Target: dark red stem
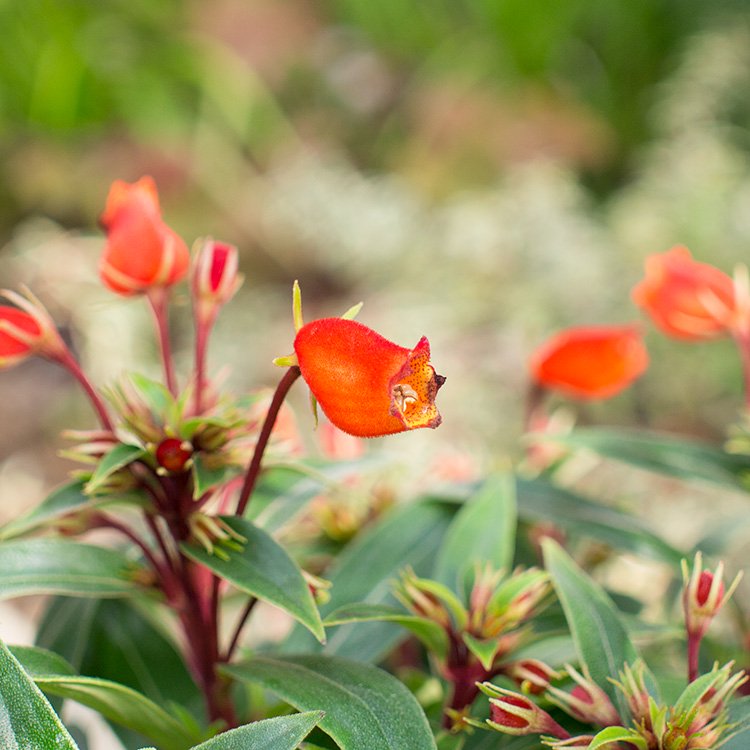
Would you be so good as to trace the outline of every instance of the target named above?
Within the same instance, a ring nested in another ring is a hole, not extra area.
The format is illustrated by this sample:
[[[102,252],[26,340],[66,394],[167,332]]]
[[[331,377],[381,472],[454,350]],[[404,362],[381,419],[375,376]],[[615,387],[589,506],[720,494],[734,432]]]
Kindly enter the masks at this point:
[[[101,398],[71,353],[66,349],[64,354],[56,360],[73,375],[82,387],[89,398],[93,407],[97,413],[101,424],[103,428],[110,431],[114,431],[114,427],[107,410]]]
[[[169,334],[168,313],[168,290],[164,287],[156,287],[148,290],[147,296],[153,315],[159,343],[167,388],[174,397],[178,392]]]
[[[257,441],[253,455],[247,470],[235,513],[238,517],[243,515],[256,484],[259,476],[263,456],[277,418],[279,411],[288,392],[295,381],[301,374],[298,366],[293,366],[288,368],[277,387],[268,410]]]

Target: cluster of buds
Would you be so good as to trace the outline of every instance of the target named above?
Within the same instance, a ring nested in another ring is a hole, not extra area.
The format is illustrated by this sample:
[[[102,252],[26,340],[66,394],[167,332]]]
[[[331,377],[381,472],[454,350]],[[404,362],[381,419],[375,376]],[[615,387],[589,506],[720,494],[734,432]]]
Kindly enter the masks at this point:
[[[647,689],[646,667],[641,660],[632,665],[625,665],[618,681],[612,681],[625,699],[632,718],[630,724],[623,721],[604,689],[592,681],[586,669],[581,673],[569,666],[565,670],[577,684],[569,694],[548,685],[543,696],[577,721],[595,728],[595,732],[573,736],[531,697],[487,683],[480,685],[481,691],[489,697],[490,717],[483,723],[468,719],[469,724],[495,730],[509,735],[540,735],[541,743],[556,750],[584,750],[590,747],[634,747],[640,750],[710,750],[719,747],[732,737],[735,726],[728,721],[727,702],[748,678],[743,672],[732,674],[732,663],[718,667],[689,684],[673,705],[667,706],[656,700]]]
[[[537,569],[518,569],[507,575],[488,564],[475,569],[474,582],[466,605],[449,589],[439,582],[419,578],[410,571],[405,572],[396,586],[395,595],[413,613],[438,625],[445,632],[445,647],[441,652],[432,654],[443,676],[452,686],[453,694],[446,708],[446,717],[455,724],[463,722],[465,711],[479,692],[478,684],[498,674],[517,674],[520,678],[539,685],[545,680],[546,668],[539,662],[511,660],[512,652],[532,637],[531,621],[548,600],[551,589],[547,573]]]

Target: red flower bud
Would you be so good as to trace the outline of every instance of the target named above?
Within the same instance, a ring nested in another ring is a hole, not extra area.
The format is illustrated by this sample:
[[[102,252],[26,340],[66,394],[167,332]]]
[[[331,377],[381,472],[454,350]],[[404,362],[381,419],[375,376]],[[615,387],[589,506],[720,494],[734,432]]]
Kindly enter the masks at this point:
[[[34,339],[39,340],[43,334],[38,322],[32,316],[25,312],[9,306],[0,306],[0,369],[6,369],[20,362],[35,352]]]
[[[723,582],[724,565],[721,561],[714,572],[702,569],[702,556],[699,551],[695,556],[692,572],[684,560],[682,566],[684,583],[682,599],[686,625],[688,634],[694,637],[702,638],[713,619],[733,593],[739,582],[741,574],[735,577],[728,591]]]
[[[199,250],[195,263],[192,278],[192,288],[194,299],[200,314],[204,315],[214,308],[227,303],[235,293],[242,282],[242,278],[238,273],[238,252],[236,247],[210,239],[206,239]]]
[[[144,177],[132,184],[117,180],[111,186],[101,222],[107,233],[107,241],[100,263],[100,276],[105,285],[113,291],[123,295],[142,293],[153,287],[167,287],[177,282],[187,274],[189,263],[189,251],[183,240],[162,221],[156,187],[152,177]]]
[[[433,400],[445,379],[437,374],[429,361],[430,353],[428,340],[424,336],[412,351],[398,346],[358,322],[341,318],[325,318],[301,326],[295,339],[294,346],[301,373],[319,404],[332,423],[347,433],[362,437],[374,437],[424,427],[436,428],[442,419]]]
[[[184,469],[193,452],[193,448],[190,442],[181,440],[177,438],[166,438],[156,447],[156,458],[159,466],[168,472],[179,472]]]
[[[648,364],[648,355],[639,328],[633,325],[574,327],[558,333],[536,350],[531,359],[530,368],[535,381],[540,387],[559,391],[570,397],[581,399],[600,399],[612,397],[628,386],[645,371]]]
[[[482,692],[489,696],[490,710],[490,718],[486,721],[490,727],[504,733],[514,735],[545,734],[558,738],[566,738],[570,737],[569,733],[552,718],[552,716],[525,696],[487,682],[476,684]]]
[[[735,309],[735,291],[732,279],[714,266],[694,261],[689,250],[683,246],[676,246],[667,252],[649,256],[645,264],[645,277],[632,291],[633,301],[647,312],[657,327],[667,335],[680,339],[695,340],[713,338],[727,334]]]

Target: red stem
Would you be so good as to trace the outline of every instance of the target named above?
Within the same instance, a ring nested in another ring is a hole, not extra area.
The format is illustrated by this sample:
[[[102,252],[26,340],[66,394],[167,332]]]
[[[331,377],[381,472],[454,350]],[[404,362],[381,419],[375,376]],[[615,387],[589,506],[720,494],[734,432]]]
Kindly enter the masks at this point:
[[[236,625],[235,630],[224,657],[224,661],[229,662],[231,659],[237,646],[238,646],[241,633],[249,617],[258,601],[256,597],[251,597],[245,607]]]
[[[166,385],[172,395],[176,396],[178,392],[169,335],[168,312],[168,290],[164,287],[154,287],[147,292],[147,297],[152,311],[158,338],[164,370]]]
[[[289,390],[295,381],[301,374],[298,366],[293,366],[288,368],[277,387],[268,410],[258,438],[252,458],[248,467],[242,489],[239,498],[235,514],[239,517],[243,515],[258,479],[263,456],[280,409]]]
[[[215,319],[215,315],[211,316],[200,317],[200,313],[196,312],[195,319],[195,379],[194,410],[196,415],[200,415],[203,411],[206,380],[206,359],[209,336]]]
[[[69,351],[66,349],[64,354],[56,360],[73,375],[82,387],[89,398],[93,407],[97,413],[101,424],[105,429],[113,432],[114,428],[113,424],[106,408],[98,393],[80,367],[78,363]]]
[[[688,633],[687,643],[688,677],[688,682],[691,683],[697,678],[699,666],[699,652],[702,635],[701,633]]]

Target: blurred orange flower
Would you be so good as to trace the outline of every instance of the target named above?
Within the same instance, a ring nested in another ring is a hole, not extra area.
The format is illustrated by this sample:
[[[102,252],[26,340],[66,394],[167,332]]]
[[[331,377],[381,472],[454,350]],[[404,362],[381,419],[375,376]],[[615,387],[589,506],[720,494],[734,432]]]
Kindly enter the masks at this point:
[[[635,325],[603,326],[574,327],[563,330],[549,339],[531,356],[530,367],[534,381],[543,388],[559,391],[568,396],[579,399],[604,399],[615,395],[628,386],[646,370],[648,363],[648,354],[642,339],[640,328]]]
[[[104,211],[100,220],[107,233],[107,241],[100,263],[100,276],[105,285],[114,292],[124,295],[143,293],[153,287],[167,287],[181,280],[187,272],[190,259],[188,248],[182,239],[162,221],[156,186],[152,178],[146,176],[132,184],[117,180],[111,186]]]
[[[735,309],[735,291],[732,279],[716,267],[695,261],[687,247],[676,246],[666,252],[649,256],[645,264],[645,278],[632,289],[632,300],[648,313],[657,327],[667,335],[682,339],[697,340],[717,337],[728,333]]]
[[[424,427],[436,428],[442,420],[434,402],[438,390],[445,380],[436,373],[430,362],[430,347],[424,336],[411,351],[387,340],[374,331],[355,321],[342,318],[324,318],[302,326],[295,337],[294,347],[302,376],[330,421],[341,430],[358,437],[374,437]]]
[[[41,340],[43,333],[42,329],[33,316],[21,310],[7,306],[0,306],[0,369],[6,369],[18,363],[35,352],[34,341]]]

